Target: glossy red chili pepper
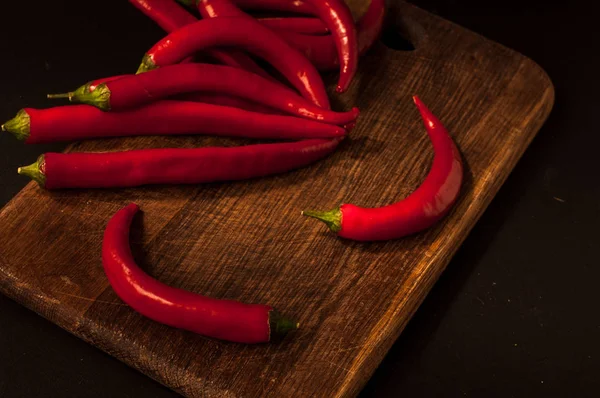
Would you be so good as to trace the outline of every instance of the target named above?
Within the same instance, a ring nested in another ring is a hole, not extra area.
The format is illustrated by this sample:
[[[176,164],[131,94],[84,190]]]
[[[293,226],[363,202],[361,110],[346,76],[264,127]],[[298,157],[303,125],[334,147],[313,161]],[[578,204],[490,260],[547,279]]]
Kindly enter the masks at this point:
[[[415,95],[414,100],[422,116],[428,134],[433,146],[435,154],[431,169],[421,186],[405,199],[394,204],[378,208],[364,208],[349,204],[343,204],[337,209],[327,212],[305,211],[304,215],[318,219],[326,223],[330,229],[342,237],[360,241],[370,241],[396,239],[428,228],[447,214],[458,197],[463,178],[463,167],[461,157],[452,139],[443,125]]]
[[[305,55],[318,70],[325,71],[333,70],[339,67],[339,60],[335,43],[331,36],[314,36],[300,35],[290,31],[279,31],[278,34],[289,44]],[[385,0],[372,0],[368,9],[365,14],[361,17],[357,24],[357,35],[359,55],[363,55],[369,50],[379,37],[381,33],[385,16]]]
[[[198,0],[197,4],[197,8],[203,18],[228,17],[241,17],[248,16],[227,0]],[[242,54],[245,64],[239,66],[242,68],[253,72],[271,80],[276,81],[265,71],[256,64],[248,55],[236,50],[232,50],[237,61],[238,58],[238,54]],[[227,65],[231,63],[226,59],[220,58],[222,59],[216,58],[221,62]]]
[[[340,65],[340,75],[336,91],[341,92],[346,91],[355,75],[358,63],[358,46],[357,33],[353,18],[350,10],[343,0],[306,0],[306,2],[312,5],[320,18],[327,26],[331,32],[337,49],[338,58]]]
[[[132,221],[139,208],[136,204],[132,203],[119,211],[110,219],[105,230],[102,247],[102,259],[104,270],[110,284],[115,292],[126,304],[139,313],[159,323],[218,339],[241,343],[260,343],[269,342],[274,336],[282,336],[299,327],[298,323],[283,317],[269,305],[247,304],[231,300],[219,300],[169,286],[153,278],[144,272],[136,263],[131,252],[129,238]]]
[[[329,108],[329,102],[322,79],[312,64],[299,52],[291,47],[281,39],[272,31],[250,18],[214,18],[200,21],[182,28],[170,34],[160,41],[145,55],[138,72],[143,72],[163,66],[175,64],[187,57],[200,50],[217,46],[230,46],[242,48],[262,58],[271,64],[297,88],[303,96],[322,108]]]
[[[271,29],[278,30],[291,31],[298,34],[311,35],[325,35],[329,34],[329,29],[319,18],[299,17],[266,17],[258,19],[263,25]]]
[[[281,173],[309,165],[334,151],[342,138],[330,140],[315,139],[292,142],[250,145],[237,147],[218,147],[150,149],[103,153],[47,153],[39,157],[36,163],[18,169],[19,174],[27,175],[47,189],[132,187],[150,184],[196,184],[219,181],[241,180]]]
[[[182,27],[198,21],[197,18],[171,0],[129,0],[133,5],[154,21],[167,32],[172,32]],[[242,52],[234,50],[206,49],[205,53],[222,64],[247,70],[265,77],[271,76],[259,66],[247,55]],[[180,62],[189,62],[193,58],[189,57]]]
[[[29,144],[125,136],[154,135],[208,134],[221,136],[240,137],[263,139],[287,139],[332,138],[343,136],[347,133],[342,127],[289,116],[270,115],[224,106],[204,103],[184,101],[163,100],[144,106],[121,112],[104,112],[94,107],[86,105],[66,106],[40,110],[28,108],[21,110],[14,119],[3,125],[3,130],[9,132]]]
[[[71,101],[92,105],[104,110],[120,110],[140,106],[164,98],[183,93],[200,91],[207,92],[215,92],[243,98],[295,115],[328,123],[342,125],[356,121],[359,113],[358,107],[346,112],[336,112],[324,109],[314,105],[283,85],[269,81],[255,74],[233,67],[207,64],[186,64],[168,66],[137,75],[132,75],[100,85],[90,94],[87,84],[66,95]]]

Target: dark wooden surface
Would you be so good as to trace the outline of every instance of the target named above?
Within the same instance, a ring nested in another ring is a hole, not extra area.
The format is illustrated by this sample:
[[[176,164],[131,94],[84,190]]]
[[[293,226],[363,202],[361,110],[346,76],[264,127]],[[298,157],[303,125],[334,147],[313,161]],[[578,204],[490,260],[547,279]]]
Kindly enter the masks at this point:
[[[553,88],[543,71],[528,59],[448,22],[403,3],[398,6],[402,17],[395,20],[399,28],[409,32],[416,51],[399,53],[381,44],[363,60],[358,80],[338,105],[358,104],[364,113],[351,138],[331,157],[311,167],[284,175],[254,181],[187,187],[153,187],[123,190],[45,192],[30,184],[5,207],[0,215],[0,286],[4,293],[68,330],[172,388],[189,396],[344,396],[357,394],[410,318],[548,115],[553,101]],[[133,244],[138,261],[148,272],[169,284],[218,297],[270,303],[301,321],[303,329],[276,345],[245,346],[223,343],[165,327],[142,318],[121,303],[108,286],[101,267],[99,252],[103,227],[112,213],[131,200],[139,203],[146,214],[134,225]],[[464,156],[468,172],[464,192],[453,214],[428,232],[394,242],[363,244],[345,242],[325,233],[323,227],[299,217],[300,208],[329,208],[344,201],[376,207],[406,196],[424,178],[433,155],[410,96],[417,93],[449,127]],[[206,138],[142,138],[89,142],[74,146],[76,150],[103,150],[152,146],[233,144],[237,141]]]

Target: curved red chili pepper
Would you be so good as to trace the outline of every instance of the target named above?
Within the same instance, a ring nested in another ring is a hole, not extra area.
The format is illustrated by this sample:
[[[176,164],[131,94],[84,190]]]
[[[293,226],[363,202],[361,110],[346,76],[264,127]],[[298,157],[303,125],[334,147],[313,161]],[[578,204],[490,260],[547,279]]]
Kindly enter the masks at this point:
[[[341,139],[330,140],[316,139],[279,143],[249,145],[237,147],[218,147],[150,149],[102,153],[47,153],[39,157],[36,163],[19,169],[19,174],[27,175],[47,189],[132,187],[150,184],[197,184],[211,182],[241,180],[281,173],[306,166],[333,152]]]
[[[291,31],[298,34],[311,35],[325,35],[329,34],[329,29],[319,18],[299,17],[266,17],[264,18],[259,18],[258,21],[265,26],[271,29],[278,30]]]
[[[435,155],[431,169],[421,186],[405,199],[394,204],[378,208],[364,208],[349,204],[343,204],[337,209],[327,212],[305,211],[304,215],[318,219],[326,223],[332,231],[345,238],[361,241],[370,241],[396,239],[428,228],[447,214],[458,197],[463,178],[463,167],[461,157],[452,139],[443,125],[415,95],[414,100],[422,116],[428,134],[434,148]]]
[[[149,135],[211,134],[211,135],[265,139],[285,139],[332,138],[343,136],[347,133],[342,127],[289,116],[273,115],[246,111],[241,109],[204,103],[184,101],[162,100],[142,107],[120,112],[104,112],[94,107],[83,105],[56,107],[42,110],[27,108],[19,112],[15,118],[3,125],[3,130],[9,132],[29,144],[81,140],[96,138]]]
[[[133,5],[154,21],[167,32],[172,32],[182,27],[198,21],[197,18],[171,0],[129,0]],[[242,52],[234,50],[208,49],[204,52],[212,58],[225,65],[236,67],[258,74],[264,77],[271,78],[271,76],[259,66],[247,55]],[[187,62],[192,60],[191,56],[180,62]]]
[[[336,46],[332,36],[312,36],[302,35],[289,31],[279,31],[278,34],[289,44],[305,55],[318,70],[323,71],[329,71],[339,67],[339,60]],[[379,37],[381,33],[385,16],[385,0],[372,0],[368,9],[357,23],[357,35],[359,55],[363,55],[369,50]]]
[[[228,17],[241,17],[248,16],[227,0],[198,0],[197,5],[198,10],[203,18]],[[242,59],[239,55],[242,55],[244,63],[238,67],[240,67],[253,72],[271,80],[276,81],[276,80],[260,67],[247,55],[239,51],[233,50],[233,56],[235,61]],[[217,60],[229,66],[231,61],[220,56]]]
[[[350,10],[343,0],[305,0],[314,7],[319,17],[327,26],[331,32],[337,49],[338,58],[340,66],[340,75],[336,91],[341,92],[346,91],[355,75],[358,63],[358,46],[357,33],[353,18]]]
[[[71,101],[92,105],[104,110],[120,110],[140,106],[164,98],[183,93],[200,91],[207,92],[216,92],[246,99],[295,115],[328,123],[342,125],[356,121],[359,113],[358,107],[346,112],[335,112],[314,105],[283,85],[269,81],[255,74],[236,68],[225,66],[195,63],[191,64],[168,66],[137,75],[132,75],[100,85],[91,94],[88,87],[89,83],[66,95]]]
[[[182,28],[168,35],[149,50],[145,56],[137,73],[143,72],[163,66],[175,64],[199,50],[217,46],[229,46],[240,47],[262,58],[271,64],[297,88],[305,98],[324,108],[329,108],[329,102],[323,82],[318,72],[310,62],[299,52],[291,47],[281,39],[272,31],[250,18],[237,18],[214,18],[200,21]]]
[[[299,324],[282,316],[269,305],[247,304],[236,301],[215,299],[172,287],[158,281],[142,271],[136,263],[131,252],[129,241],[131,223],[139,208],[136,204],[132,203],[119,211],[110,219],[105,230],[102,247],[102,260],[104,271],[114,291],[126,304],[139,313],[159,323],[218,339],[241,343],[261,343],[268,342],[277,335],[282,336],[293,330],[298,328]]]

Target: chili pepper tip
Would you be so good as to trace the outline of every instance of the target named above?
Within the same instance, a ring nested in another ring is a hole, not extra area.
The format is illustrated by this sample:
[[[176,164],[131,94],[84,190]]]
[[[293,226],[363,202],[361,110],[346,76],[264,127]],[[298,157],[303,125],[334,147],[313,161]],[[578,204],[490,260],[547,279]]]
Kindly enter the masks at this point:
[[[24,141],[29,137],[30,133],[30,117],[28,113],[23,109],[21,109],[14,118],[8,121],[2,125],[1,130],[12,134],[18,139]]]
[[[341,230],[341,222],[342,216],[341,212],[339,208],[324,212],[314,211],[303,211],[301,214],[305,216],[317,219],[323,222],[328,226],[330,230],[336,233]]]
[[[41,187],[45,186],[46,179],[45,175],[41,172],[41,167],[44,161],[44,155],[41,155],[36,162],[30,165],[18,168],[18,174],[27,176],[38,183]]]

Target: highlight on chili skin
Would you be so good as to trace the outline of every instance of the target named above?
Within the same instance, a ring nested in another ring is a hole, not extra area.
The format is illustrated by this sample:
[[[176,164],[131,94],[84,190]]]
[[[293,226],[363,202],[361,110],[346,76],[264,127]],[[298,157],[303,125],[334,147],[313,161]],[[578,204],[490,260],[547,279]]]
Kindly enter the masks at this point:
[[[102,246],[102,260],[104,271],[115,293],[135,311],[159,323],[197,333],[205,336],[228,341],[248,344],[269,342],[275,337],[280,337],[299,327],[299,323],[282,316],[272,306],[259,304],[247,304],[231,300],[219,300],[169,286],[153,278],[142,270],[135,262],[129,244],[129,238],[131,223],[139,208],[136,204],[132,203],[120,210],[110,219],[105,230]]]

